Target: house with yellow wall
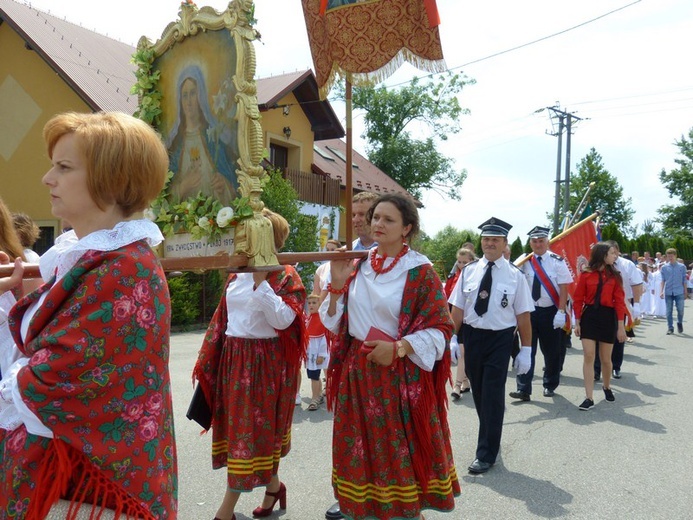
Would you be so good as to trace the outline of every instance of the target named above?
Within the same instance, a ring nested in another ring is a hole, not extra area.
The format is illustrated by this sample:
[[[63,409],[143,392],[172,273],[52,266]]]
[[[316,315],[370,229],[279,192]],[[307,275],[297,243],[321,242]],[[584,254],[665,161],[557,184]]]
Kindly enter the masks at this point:
[[[135,79],[135,66],[130,60],[136,48],[13,0],[0,0],[0,143],[0,195],[11,211],[21,211],[31,216],[42,229],[42,238],[35,248],[38,252],[46,251],[60,231],[60,222],[52,216],[49,199],[41,178],[50,165],[42,139],[42,129],[46,121],[57,113],[68,111],[120,111],[132,114],[138,109],[138,98],[130,92]],[[311,70],[305,70],[257,79],[257,96],[268,166],[281,169],[297,191],[307,213],[320,214],[329,211],[334,215],[347,205],[344,130],[330,103],[319,99],[317,84]],[[353,160],[353,191],[395,192],[406,193],[403,188],[354,151]],[[344,241],[346,234],[346,219],[342,216],[332,234]]]

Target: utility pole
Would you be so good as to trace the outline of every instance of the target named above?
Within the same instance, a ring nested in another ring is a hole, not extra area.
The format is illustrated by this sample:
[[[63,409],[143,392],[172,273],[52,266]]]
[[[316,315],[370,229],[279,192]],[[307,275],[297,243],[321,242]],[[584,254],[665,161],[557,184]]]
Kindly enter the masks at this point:
[[[557,163],[556,168],[555,197],[553,227],[553,234],[555,237],[558,233],[559,223],[559,204],[560,196],[561,174],[562,146],[563,139],[564,117],[563,112],[558,114],[559,121],[558,132],[557,131],[558,142]]]
[[[558,147],[557,158],[555,200],[554,206],[553,235],[559,234],[559,217],[561,193],[560,192],[561,183],[565,184],[563,203],[563,211],[565,216],[569,213],[570,187],[571,144],[572,126],[572,120],[578,121],[582,119],[571,113],[561,110],[555,107],[545,107],[556,115],[559,121],[557,134],[550,134],[558,137]],[[562,138],[564,127],[566,130],[566,149],[565,172],[565,179],[561,180],[562,144]]]

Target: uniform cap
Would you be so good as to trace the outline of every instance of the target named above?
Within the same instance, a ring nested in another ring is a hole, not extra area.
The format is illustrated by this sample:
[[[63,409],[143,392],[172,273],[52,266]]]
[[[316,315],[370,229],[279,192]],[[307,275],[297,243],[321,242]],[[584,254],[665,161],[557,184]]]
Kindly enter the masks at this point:
[[[539,226],[535,226],[532,230],[530,230],[528,234],[530,238],[548,238],[550,233],[550,229],[546,227]]]
[[[483,223],[478,227],[481,231],[480,236],[496,236],[507,237],[509,232],[512,227],[513,226],[497,218],[492,217]]]

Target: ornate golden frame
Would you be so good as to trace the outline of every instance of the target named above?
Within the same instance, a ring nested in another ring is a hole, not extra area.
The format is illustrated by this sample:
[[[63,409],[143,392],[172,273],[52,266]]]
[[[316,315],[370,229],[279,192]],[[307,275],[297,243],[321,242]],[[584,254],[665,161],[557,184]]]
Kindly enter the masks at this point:
[[[252,0],[241,0],[231,1],[224,12],[218,12],[214,8],[206,6],[198,9],[196,5],[189,1],[181,4],[178,20],[169,24],[164,30],[160,39],[154,43],[145,37],[140,38],[137,51],[152,51],[152,62],[168,51],[176,44],[199,33],[209,31],[228,31],[236,46],[236,74],[231,78],[237,92],[234,100],[238,107],[235,118],[238,125],[238,148],[239,154],[237,174],[241,197],[248,197],[254,214],[251,218],[240,221],[235,230],[235,246],[234,255],[245,255],[248,267],[258,267],[278,264],[275,250],[271,223],[260,214],[265,205],[260,199],[263,181],[267,174],[260,164],[263,152],[262,131],[257,100],[257,88],[255,80],[256,58],[252,42],[259,38],[259,33],[252,27],[254,6]]]

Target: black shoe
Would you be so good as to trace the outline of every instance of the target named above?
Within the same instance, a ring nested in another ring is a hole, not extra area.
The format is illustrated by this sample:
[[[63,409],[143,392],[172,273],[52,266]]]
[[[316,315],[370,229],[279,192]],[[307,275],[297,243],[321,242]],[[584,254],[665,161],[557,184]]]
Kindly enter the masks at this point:
[[[494,464],[486,462],[475,459],[474,461],[468,468],[469,473],[476,474],[481,474],[487,472]]]
[[[594,406],[594,401],[591,399],[586,399],[579,405],[579,409],[584,411],[588,410]]]
[[[531,396],[527,393],[522,391],[516,391],[514,392],[510,392],[509,395],[511,398],[516,399],[523,401],[529,401],[531,400]]]
[[[334,504],[326,511],[325,516],[326,520],[339,520],[344,518],[341,512],[339,503],[338,502]]]
[[[674,332],[673,327],[672,329],[668,329],[666,334],[668,335],[672,335]]]
[[[677,327],[678,333],[683,333],[683,327],[682,323],[677,323]]]
[[[620,370],[616,370],[615,368],[612,373],[612,377],[615,379],[621,379],[621,375]]]
[[[545,397],[553,397],[555,394],[554,390],[548,388],[544,388],[543,391],[544,398]]]
[[[601,379],[601,375],[597,373],[595,373],[594,376],[594,381],[599,381]]]
[[[605,395],[605,399],[610,402],[616,401],[613,393],[611,389],[609,388],[603,388],[604,393]]]

